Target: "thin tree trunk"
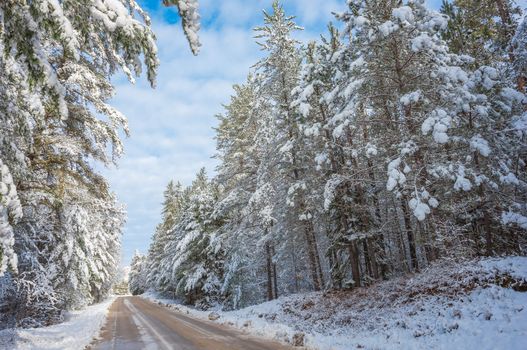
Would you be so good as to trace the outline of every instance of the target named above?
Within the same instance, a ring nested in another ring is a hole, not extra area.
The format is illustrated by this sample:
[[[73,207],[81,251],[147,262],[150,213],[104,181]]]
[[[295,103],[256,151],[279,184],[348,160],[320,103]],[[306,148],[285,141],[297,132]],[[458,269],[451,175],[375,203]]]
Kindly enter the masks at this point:
[[[483,221],[485,233],[486,251],[486,255],[489,256],[493,255],[493,241],[490,222],[489,215],[488,211],[485,209],[483,215]]]
[[[295,250],[294,244],[291,251],[292,254],[294,275],[295,294],[299,292],[299,283],[298,278],[299,274],[298,273],[297,260]]]
[[[340,264],[339,259],[337,253],[334,248],[329,251],[328,257],[331,271],[330,272],[330,276],[331,280],[332,288],[341,289],[342,289],[343,285],[342,284],[343,280],[341,272]]]
[[[266,252],[266,256],[267,278],[267,297],[268,301],[273,300],[273,270],[272,272],[273,266],[271,252],[271,247],[269,242],[266,242],[265,246]]]
[[[312,271],[313,281],[318,281],[315,285],[315,290],[319,290],[323,288],[324,282],[321,265],[316,238],[314,231],[313,223],[309,220],[306,224],[306,238],[308,243],[310,254],[310,261],[312,254],[313,260],[310,264],[312,264]],[[318,289],[316,288],[318,284]]]
[[[277,267],[276,262],[273,261],[273,273],[274,291],[274,297],[275,299],[279,297],[278,292],[277,273]],[[271,248],[272,255],[273,259],[275,254],[274,244]]]
[[[411,271],[418,271],[419,269],[417,257],[417,252],[415,238],[413,230],[411,225],[411,221],[410,212],[408,206],[408,201],[404,197],[402,208],[403,208],[404,218],[405,227],[409,246],[410,256],[409,267]]]
[[[420,236],[424,242],[424,247],[426,260],[428,264],[433,260],[432,253],[430,236],[429,236],[428,232],[422,222],[417,222],[417,226],[419,230]]]
[[[352,277],[354,282],[354,286],[357,287],[361,287],[360,269],[358,255],[357,243],[354,239],[351,244],[349,246],[349,250],[350,260],[352,271]]]
[[[366,239],[363,239],[362,242],[363,250],[364,254],[364,258],[367,276],[370,278],[373,278],[373,275],[371,263],[371,259],[370,252],[368,248],[368,244]]]
[[[375,245],[375,237],[371,237],[367,239],[367,248],[369,252],[371,269],[372,269],[372,275],[373,279],[377,280],[379,277],[378,267],[375,250],[376,252]]]
[[[321,262],[319,253],[318,248],[318,246],[315,234],[313,229],[312,231],[311,229],[313,244],[314,244],[315,252],[315,256],[317,272],[321,287],[322,289],[324,286],[324,278],[322,270]]]
[[[435,224],[434,217],[432,216],[430,221],[429,222],[429,235],[431,242],[431,250],[432,254],[431,255],[432,261],[438,259],[440,253],[437,248],[435,242],[436,244],[437,236],[437,229]]]
[[[319,279],[316,260],[316,248],[314,248],[314,241],[313,243],[312,238],[307,222],[304,226],[304,232],[308,249],[308,256],[311,274],[314,290],[317,291],[321,290],[320,280]]]
[[[377,238],[373,240],[374,247],[373,248],[375,267],[375,278],[379,278],[379,266],[377,266],[377,261],[376,256],[380,255],[381,262],[386,256],[386,252],[384,242],[384,236],[381,232]],[[380,225],[381,221],[381,213],[379,201],[377,194],[373,190],[372,196],[373,204],[375,208],[376,225]],[[374,187],[376,182],[374,169],[372,161],[369,157],[367,161],[369,179]],[[384,262],[380,264],[381,276],[383,278],[385,278],[387,271],[387,266]],[[368,131],[366,126],[364,126],[363,131],[363,135],[365,142],[369,142],[369,136]]]
[[[526,78],[523,76],[518,76],[517,81],[517,88],[519,92],[525,93],[526,82]]]

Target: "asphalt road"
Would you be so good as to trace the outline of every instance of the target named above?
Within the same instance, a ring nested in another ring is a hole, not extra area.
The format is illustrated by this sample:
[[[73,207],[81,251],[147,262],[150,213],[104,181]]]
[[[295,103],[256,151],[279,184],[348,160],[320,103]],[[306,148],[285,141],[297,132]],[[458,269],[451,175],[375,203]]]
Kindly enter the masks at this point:
[[[124,350],[155,349],[196,350],[292,350],[292,347],[246,335],[241,332],[210,322],[196,319],[168,309],[138,297],[120,297],[111,305],[106,324],[102,329],[98,340],[94,341],[89,349],[106,350],[111,349]]]

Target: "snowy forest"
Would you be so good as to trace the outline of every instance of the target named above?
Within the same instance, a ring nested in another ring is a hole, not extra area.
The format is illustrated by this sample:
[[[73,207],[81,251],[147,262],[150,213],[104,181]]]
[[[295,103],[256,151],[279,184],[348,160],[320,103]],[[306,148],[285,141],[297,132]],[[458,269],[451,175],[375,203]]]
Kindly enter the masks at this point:
[[[264,54],[248,73],[247,82],[234,86],[234,93],[220,115],[216,134],[218,167],[212,179],[202,169],[189,187],[171,181],[165,189],[162,216],[146,255],[136,254],[131,265],[130,290],[137,295],[150,289],[199,308],[236,309],[297,292],[351,289],[410,273],[421,271],[438,259],[460,260],[479,256],[524,255],[527,241],[527,112],[526,82],[527,72],[527,22],[521,9],[511,0],[445,0],[439,12],[430,10],[423,1],[375,0],[347,0],[348,7],[316,42],[299,42],[294,33],[301,30],[292,14],[287,14],[279,2],[274,3],[271,11],[264,12],[263,25],[254,28],[254,37]]]
[[[303,42],[297,38],[302,29],[277,0],[254,29],[254,39],[263,53],[218,115],[215,132],[217,169],[210,175],[203,168],[188,187],[174,180],[166,185],[160,221],[152,235],[151,245],[133,257],[127,287],[135,295],[151,291],[199,309],[234,310],[297,293],[316,291],[351,291],[411,274],[427,275],[427,268],[437,261],[462,261],[484,256],[527,255],[527,16],[514,0],[445,0],[439,12],[428,8],[424,0],[342,0],[346,5],[317,41]],[[124,74],[132,85],[143,74],[153,88],[160,63],[150,17],[135,0],[0,0],[0,329],[50,326],[68,319],[68,312],[106,301],[120,277],[121,241],[127,214],[100,169],[117,164],[124,151],[123,138],[129,135],[127,117],[112,105],[115,75]],[[158,0],[176,10],[191,53],[198,55],[200,22],[197,0]]]
[[[105,300],[116,280],[121,252],[121,233],[126,214],[109,187],[105,178],[96,170],[96,166],[114,164],[123,152],[121,135],[128,135],[127,118],[108,103],[115,91],[109,78],[118,71],[124,72],[131,82],[145,69],[149,81],[154,87],[158,60],[154,34],[150,28],[150,19],[134,0],[64,0],[12,1],[0,1],[0,328],[43,326],[62,321],[66,310],[76,309]],[[196,1],[165,0],[165,5],[176,5],[183,19],[183,28],[195,53],[200,48],[196,33],[199,28]]]

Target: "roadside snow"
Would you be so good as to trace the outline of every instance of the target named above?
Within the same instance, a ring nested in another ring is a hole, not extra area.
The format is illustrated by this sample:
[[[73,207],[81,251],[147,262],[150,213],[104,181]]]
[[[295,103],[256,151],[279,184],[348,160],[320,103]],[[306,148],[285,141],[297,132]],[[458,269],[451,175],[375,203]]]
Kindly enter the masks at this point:
[[[303,334],[305,346],[309,349],[331,350],[366,349],[472,349],[476,350],[497,349],[524,349],[527,335],[527,257],[507,257],[465,262],[447,261],[439,262],[421,273],[378,283],[368,288],[361,288],[347,292],[310,293],[293,295],[232,312],[215,312],[220,316],[216,322],[238,328],[253,335],[262,336],[292,344],[296,335]],[[201,319],[208,319],[210,312],[196,310],[150,293],[142,296],[173,309]]]
[[[115,298],[110,298],[106,301],[89,307],[83,310],[70,312],[66,317],[67,321],[56,325],[41,328],[19,329],[9,329],[0,331],[0,349],[25,350],[75,350],[84,349],[98,334],[106,319],[108,309]]]

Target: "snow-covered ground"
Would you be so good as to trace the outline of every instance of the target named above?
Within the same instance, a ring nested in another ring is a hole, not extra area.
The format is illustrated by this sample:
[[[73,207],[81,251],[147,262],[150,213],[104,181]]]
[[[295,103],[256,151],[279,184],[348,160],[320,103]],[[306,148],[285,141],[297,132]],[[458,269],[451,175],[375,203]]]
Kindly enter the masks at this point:
[[[310,293],[283,297],[273,301],[231,312],[219,312],[218,322],[242,329],[248,333],[268,337],[290,343],[303,337],[305,346],[312,349],[333,350],[362,348],[367,349],[526,349],[527,339],[527,257],[506,257],[467,262],[441,261],[421,273],[378,283],[368,288],[362,288],[349,292]],[[152,294],[144,294],[145,298],[152,299],[178,310],[208,320],[210,312],[200,311],[180,305]]]
[[[104,302],[88,307],[83,310],[70,312],[63,323],[47,327],[30,329],[11,329],[0,331],[0,349],[25,350],[80,350],[85,348],[98,334],[106,319],[107,312],[109,307],[115,298],[110,298]]]

